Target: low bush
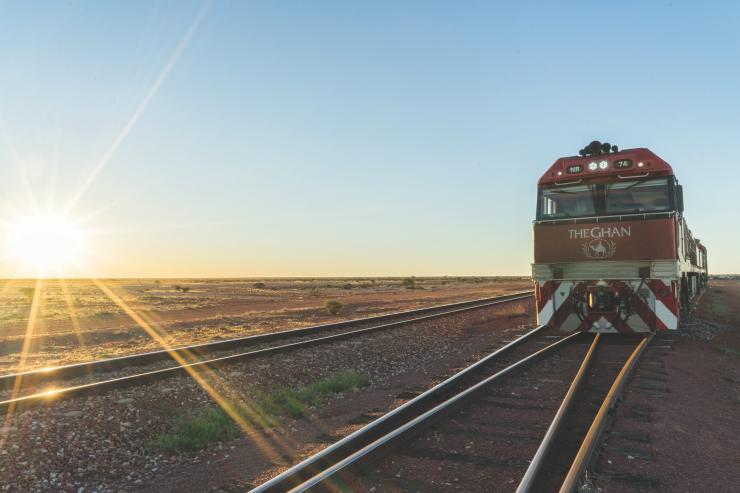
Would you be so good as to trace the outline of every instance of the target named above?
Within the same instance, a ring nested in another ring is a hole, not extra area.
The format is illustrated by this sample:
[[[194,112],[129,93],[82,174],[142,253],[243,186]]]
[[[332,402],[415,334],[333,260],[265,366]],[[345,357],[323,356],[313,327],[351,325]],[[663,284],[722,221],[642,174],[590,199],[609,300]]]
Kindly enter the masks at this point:
[[[416,281],[414,277],[412,276],[413,277],[408,277],[403,279],[401,282],[402,287],[406,288],[407,289],[414,289]]]
[[[294,389],[282,388],[271,394],[258,393],[253,401],[248,405],[241,403],[229,403],[235,411],[250,427],[267,429],[278,424],[280,417],[300,418],[306,415],[308,406],[314,406],[320,403],[320,399],[328,395],[353,391],[368,385],[368,377],[352,370],[346,370],[341,372]],[[234,439],[242,435],[240,428],[220,407],[212,406],[191,415],[180,418],[170,432],[160,434],[149,442],[149,448],[162,450],[175,454],[195,452],[204,448],[210,443]]]
[[[260,405],[264,413],[271,415],[298,418],[303,417],[306,413],[305,405],[316,405],[323,396],[353,391],[365,386],[369,383],[366,376],[352,370],[346,370],[339,373],[303,386],[296,389],[284,388],[271,395],[260,398]]]
[[[329,300],[325,302],[325,308],[328,314],[333,315],[334,315],[338,314],[341,309],[342,309],[343,305],[341,302],[334,300]]]
[[[159,449],[178,454],[200,450],[210,443],[236,438],[240,435],[240,430],[231,418],[221,409],[217,407],[209,407],[194,415],[179,420],[172,432],[158,436],[150,443],[153,448]]]

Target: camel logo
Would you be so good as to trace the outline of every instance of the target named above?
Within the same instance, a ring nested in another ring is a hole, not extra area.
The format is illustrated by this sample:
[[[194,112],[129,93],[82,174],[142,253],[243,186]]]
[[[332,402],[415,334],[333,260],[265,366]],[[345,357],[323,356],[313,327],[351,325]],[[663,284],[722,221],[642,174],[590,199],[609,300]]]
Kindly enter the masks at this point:
[[[616,242],[599,238],[582,243],[582,249],[584,254],[587,258],[600,259],[604,259],[613,257],[616,251]]]

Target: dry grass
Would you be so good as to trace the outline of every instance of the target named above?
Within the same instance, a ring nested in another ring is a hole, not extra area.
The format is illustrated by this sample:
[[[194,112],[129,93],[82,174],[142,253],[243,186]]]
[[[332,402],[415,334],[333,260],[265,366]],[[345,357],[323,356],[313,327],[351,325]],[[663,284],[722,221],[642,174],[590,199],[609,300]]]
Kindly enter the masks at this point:
[[[368,377],[353,371],[347,370],[297,388],[284,388],[270,394],[259,395],[255,404],[261,411],[259,418],[251,410],[241,409],[242,417],[256,426],[266,428],[275,425],[281,417],[302,418],[307,414],[306,406],[318,406],[322,399],[329,395],[355,391],[368,384]],[[242,434],[236,423],[220,408],[213,406],[204,409],[194,414],[181,417],[170,432],[158,435],[148,444],[151,448],[178,454],[193,452],[201,449],[214,442],[230,440],[238,437]]]
[[[505,316],[509,318],[515,318],[527,315],[528,313],[526,306],[520,303],[515,303],[511,304],[507,304],[503,306],[499,309],[498,314]]]

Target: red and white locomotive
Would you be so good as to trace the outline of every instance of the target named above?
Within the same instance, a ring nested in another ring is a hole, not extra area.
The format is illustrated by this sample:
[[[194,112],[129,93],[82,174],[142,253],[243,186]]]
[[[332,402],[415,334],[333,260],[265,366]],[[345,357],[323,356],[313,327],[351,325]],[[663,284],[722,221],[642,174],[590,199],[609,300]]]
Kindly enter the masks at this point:
[[[533,275],[536,285],[538,322],[565,331],[618,332],[640,332],[677,329],[680,315],[708,281],[706,249],[691,233],[683,216],[683,194],[670,165],[645,147],[619,151],[615,145],[593,141],[576,156],[559,158],[538,181],[537,215],[534,224],[534,254]]]

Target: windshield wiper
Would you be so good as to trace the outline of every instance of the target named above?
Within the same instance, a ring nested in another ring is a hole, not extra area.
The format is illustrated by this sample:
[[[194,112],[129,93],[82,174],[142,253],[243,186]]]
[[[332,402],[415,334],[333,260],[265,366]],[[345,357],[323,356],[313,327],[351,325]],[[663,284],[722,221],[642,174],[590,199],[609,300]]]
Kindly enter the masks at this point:
[[[638,180],[633,183],[629,185],[628,185],[621,190],[624,190],[629,189],[639,184],[655,179],[654,177],[648,177],[640,180]]]
[[[548,189],[547,194],[570,194],[583,193],[581,192],[572,191],[562,190],[549,190]]]

